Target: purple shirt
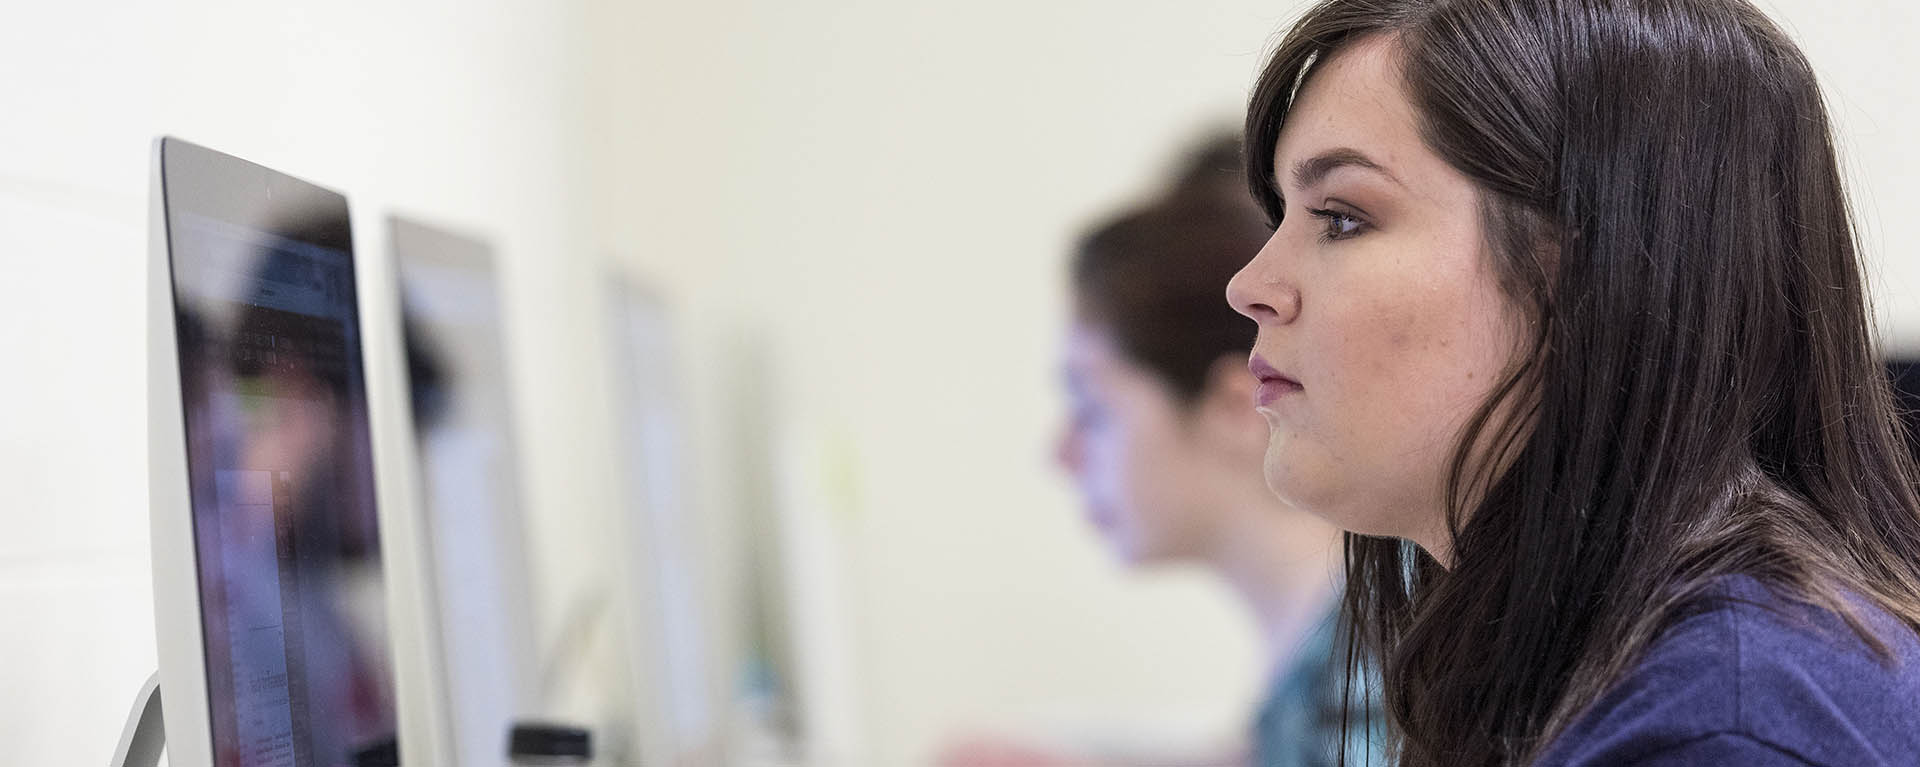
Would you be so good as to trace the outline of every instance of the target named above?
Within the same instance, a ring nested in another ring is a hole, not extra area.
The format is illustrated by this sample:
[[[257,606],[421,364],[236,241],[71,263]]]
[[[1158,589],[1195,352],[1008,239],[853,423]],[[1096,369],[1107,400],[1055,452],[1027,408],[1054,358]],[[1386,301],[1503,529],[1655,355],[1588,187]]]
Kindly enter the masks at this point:
[[[1834,613],[1793,605],[1750,577],[1728,577],[1718,588],[1727,599],[1670,627],[1650,648],[1645,658],[1555,740],[1536,763],[1537,767],[1728,765],[1822,765],[1834,767],[1920,765],[1920,638],[1886,613],[1857,599],[1858,615],[1890,650],[1892,661],[1880,657]]]

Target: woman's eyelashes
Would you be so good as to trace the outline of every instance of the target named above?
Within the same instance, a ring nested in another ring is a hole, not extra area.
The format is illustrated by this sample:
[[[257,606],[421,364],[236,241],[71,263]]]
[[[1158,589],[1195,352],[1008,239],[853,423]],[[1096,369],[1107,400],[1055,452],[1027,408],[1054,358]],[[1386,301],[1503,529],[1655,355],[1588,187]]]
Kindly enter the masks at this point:
[[[1372,226],[1360,213],[1350,210],[1342,202],[1341,207],[1304,208],[1304,212],[1323,223],[1319,238],[1323,242],[1343,240],[1365,233]],[[1269,231],[1277,231],[1284,222],[1284,214],[1270,216],[1267,223]],[[1281,199],[1277,208],[1284,210],[1287,204]]]
[[[1306,211],[1324,224],[1320,237],[1321,241],[1332,241],[1348,239],[1364,232],[1368,224],[1357,216],[1342,210],[1330,208],[1311,208]]]

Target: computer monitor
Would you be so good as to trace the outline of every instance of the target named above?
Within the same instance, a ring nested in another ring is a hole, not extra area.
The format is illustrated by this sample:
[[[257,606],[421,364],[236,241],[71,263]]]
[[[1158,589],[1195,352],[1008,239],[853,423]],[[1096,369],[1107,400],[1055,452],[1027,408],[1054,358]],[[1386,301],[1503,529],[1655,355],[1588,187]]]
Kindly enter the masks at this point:
[[[480,240],[401,217],[388,218],[390,251],[396,263],[421,498],[421,548],[428,565],[428,635],[432,644],[431,678],[436,709],[445,713],[445,739],[455,764],[471,767],[498,767],[506,762],[508,733],[515,718],[535,710],[536,677],[525,536],[502,317],[492,250]]]
[[[727,637],[718,622],[724,615],[702,554],[708,553],[688,504],[685,422],[675,388],[670,333],[663,308],[650,292],[622,278],[611,283],[609,299],[614,387],[624,501],[617,528],[623,534],[616,547],[629,554],[616,560],[623,566],[622,609],[630,650],[633,747],[639,762],[709,767],[725,760]]]
[[[153,235],[149,275],[150,493],[156,627],[169,763],[177,767],[367,767],[397,764],[396,714],[370,432],[348,206],[343,195],[251,163],[173,138],[162,138],[154,150]]]
[[[806,731],[797,681],[796,644],[786,597],[790,588],[781,525],[773,513],[776,493],[768,412],[772,397],[759,374],[729,375],[720,396],[738,416],[719,431],[700,436],[726,445],[731,498],[726,508],[700,508],[686,481],[691,472],[688,403],[677,383],[673,329],[666,306],[644,285],[620,275],[608,281],[614,401],[624,495],[619,523],[624,602],[621,608],[629,641],[634,732],[641,762],[703,767],[722,764],[795,763]],[[731,337],[720,348],[702,350],[744,370],[759,350]],[[754,360],[755,369],[764,371],[765,359]]]

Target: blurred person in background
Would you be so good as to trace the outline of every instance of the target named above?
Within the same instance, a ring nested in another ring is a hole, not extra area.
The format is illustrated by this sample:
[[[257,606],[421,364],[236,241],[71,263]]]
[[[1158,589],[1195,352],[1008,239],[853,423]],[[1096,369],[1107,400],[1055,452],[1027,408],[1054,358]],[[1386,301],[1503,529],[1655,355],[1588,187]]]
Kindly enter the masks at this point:
[[[1265,699],[1252,721],[1250,742],[1187,763],[1281,767],[1339,764],[1346,679],[1343,654],[1336,653],[1339,535],[1333,526],[1276,500],[1260,474],[1269,429],[1252,404],[1258,382],[1245,367],[1256,329],[1220,300],[1227,283],[1271,235],[1266,219],[1244,185],[1239,140],[1230,136],[1214,139],[1195,151],[1160,197],[1101,223],[1081,239],[1071,264],[1072,315],[1062,357],[1070,413],[1056,456],[1079,490],[1090,522],[1121,560],[1136,569],[1179,563],[1199,564],[1221,576],[1252,614],[1263,635],[1269,682]],[[1096,764],[1100,761],[982,739],[951,749],[942,762],[952,767]],[[1359,701],[1347,765],[1369,765],[1363,700]]]

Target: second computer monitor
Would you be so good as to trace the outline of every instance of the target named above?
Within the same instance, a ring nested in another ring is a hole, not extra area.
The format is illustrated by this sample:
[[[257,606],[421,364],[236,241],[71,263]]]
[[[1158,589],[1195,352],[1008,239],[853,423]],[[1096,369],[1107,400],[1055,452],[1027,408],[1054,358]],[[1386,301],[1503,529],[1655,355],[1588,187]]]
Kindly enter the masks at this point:
[[[433,643],[433,702],[444,714],[454,763],[475,767],[497,767],[505,763],[507,734],[515,717],[533,710],[536,684],[522,502],[498,277],[492,249],[480,239],[400,217],[388,219],[391,249],[399,276],[408,379],[417,449],[423,555],[429,567],[429,634]]]

